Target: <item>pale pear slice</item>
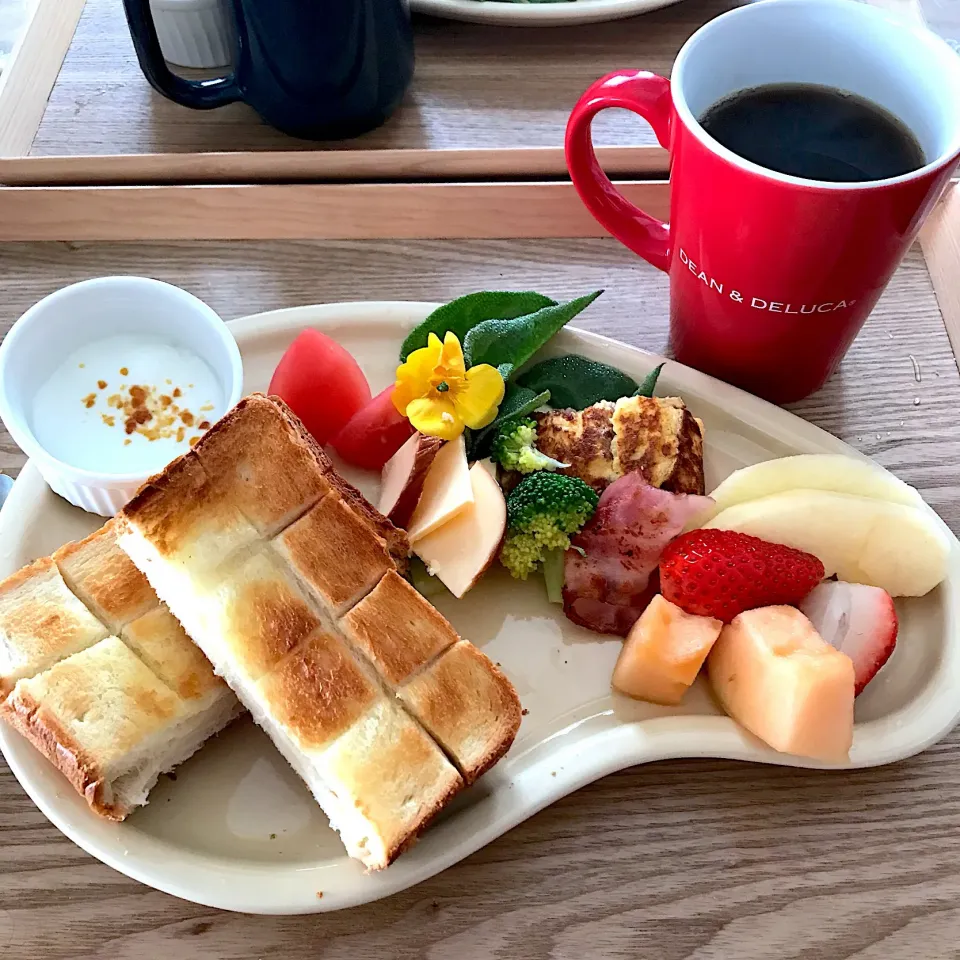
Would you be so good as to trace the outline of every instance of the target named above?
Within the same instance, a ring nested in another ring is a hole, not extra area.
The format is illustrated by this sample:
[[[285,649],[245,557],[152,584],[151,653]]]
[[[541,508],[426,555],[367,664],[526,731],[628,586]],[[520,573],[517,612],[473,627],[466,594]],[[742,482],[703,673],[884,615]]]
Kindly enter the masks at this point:
[[[799,489],[785,492],[739,504],[723,511],[703,526],[737,531],[806,551],[823,561],[827,578],[835,573],[842,580],[881,587],[893,596],[923,596],[946,577],[950,541],[928,510],[885,501],[820,490]]]
[[[920,506],[924,503],[917,490],[900,480],[878,465],[846,455],[808,454],[786,457],[762,462],[735,471],[710,494],[715,503],[707,519],[732,506],[795,489],[821,490],[858,496],[911,506]]]
[[[453,518],[429,534],[417,540],[412,549],[426,564],[429,573],[437,577],[458,599],[472,588],[496,557],[506,529],[506,506],[501,487],[482,462],[476,462],[469,471],[473,501]]]

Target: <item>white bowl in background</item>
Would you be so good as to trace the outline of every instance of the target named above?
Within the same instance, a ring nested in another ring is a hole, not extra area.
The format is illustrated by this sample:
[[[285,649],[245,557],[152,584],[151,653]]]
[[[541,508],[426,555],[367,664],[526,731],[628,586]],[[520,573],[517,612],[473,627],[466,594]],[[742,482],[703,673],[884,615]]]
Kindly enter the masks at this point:
[[[235,40],[235,31],[229,0],[150,0],[151,13],[164,59],[171,64],[193,68],[216,68],[230,66]]]
[[[88,280],[62,288],[39,301],[19,318],[0,345],[0,416],[14,440],[32,460],[51,489],[75,506],[102,516],[113,516],[149,476],[163,469],[168,458],[158,449],[159,460],[148,469],[124,472],[118,468],[97,472],[70,464],[50,453],[40,441],[31,422],[31,406],[41,387],[71,354],[89,343],[113,336],[143,334],[196,355],[208,365],[219,385],[223,406],[211,413],[211,420],[221,416],[241,398],[243,381],[242,360],[235,340],[217,313],[200,299],[175,286],[157,280],[131,276],[117,276]]]

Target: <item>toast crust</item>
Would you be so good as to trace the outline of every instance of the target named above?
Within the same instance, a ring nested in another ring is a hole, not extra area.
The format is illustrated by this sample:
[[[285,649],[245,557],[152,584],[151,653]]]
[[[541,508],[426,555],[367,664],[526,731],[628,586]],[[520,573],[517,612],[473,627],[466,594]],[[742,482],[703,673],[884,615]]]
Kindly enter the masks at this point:
[[[103,802],[104,780],[99,767],[77,747],[71,736],[50,717],[41,714],[41,704],[26,691],[19,691],[8,697],[0,706],[4,721],[19,733],[41,752],[52,765],[57,768],[96,813],[108,819],[119,821],[124,819],[130,811],[115,808]]]

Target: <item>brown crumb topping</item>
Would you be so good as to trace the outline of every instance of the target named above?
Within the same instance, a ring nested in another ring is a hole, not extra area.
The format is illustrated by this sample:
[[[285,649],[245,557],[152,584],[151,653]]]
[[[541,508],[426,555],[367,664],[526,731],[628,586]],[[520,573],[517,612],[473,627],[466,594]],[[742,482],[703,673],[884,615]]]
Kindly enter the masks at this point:
[[[116,427],[119,420],[127,437],[123,445],[129,445],[131,435],[138,434],[151,441],[174,438],[177,443],[182,443],[186,437],[187,428],[204,431],[211,426],[210,421],[175,402],[184,396],[180,386],[160,392],[160,388],[145,384],[131,384],[128,390],[125,384],[121,384],[120,390],[105,397],[106,406],[117,413],[100,413],[101,419],[107,427]],[[88,410],[97,404],[97,393],[91,392],[81,400]],[[190,436],[189,443],[191,447],[200,441],[200,435]],[[103,390],[108,386],[105,380],[97,380],[99,390]],[[205,404],[199,410],[204,411],[213,409],[212,404]],[[126,376],[129,372],[127,367],[121,367],[120,374]]]

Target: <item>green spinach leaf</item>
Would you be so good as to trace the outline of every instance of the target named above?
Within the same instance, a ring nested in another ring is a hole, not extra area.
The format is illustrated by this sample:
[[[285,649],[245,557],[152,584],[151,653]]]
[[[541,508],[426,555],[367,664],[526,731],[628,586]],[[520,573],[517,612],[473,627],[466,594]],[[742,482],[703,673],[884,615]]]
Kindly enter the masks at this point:
[[[437,308],[408,334],[401,347],[400,362],[405,362],[410,353],[427,345],[429,332],[436,333],[442,340],[446,331],[451,330],[457,335],[462,344],[467,333],[475,326],[485,321],[497,319],[510,319],[528,315],[557,303],[537,292],[511,292],[483,291],[463,296]]]
[[[639,385],[633,379],[614,367],[575,354],[547,359],[527,369],[517,378],[516,382],[536,392],[549,389],[553,406],[560,408],[567,407],[581,410],[601,400],[613,400],[632,395]]]
[[[652,397],[661,371],[665,364],[663,361],[659,365],[649,372],[637,389],[633,396],[644,397]]]
[[[507,319],[491,319],[474,326],[466,335],[463,344],[465,358],[468,366],[485,363],[498,367],[504,364],[511,364],[514,371],[525,363],[567,323],[593,302],[604,291],[600,291],[563,303],[546,306],[528,315]]]

